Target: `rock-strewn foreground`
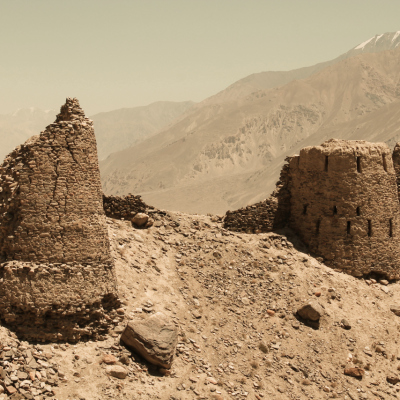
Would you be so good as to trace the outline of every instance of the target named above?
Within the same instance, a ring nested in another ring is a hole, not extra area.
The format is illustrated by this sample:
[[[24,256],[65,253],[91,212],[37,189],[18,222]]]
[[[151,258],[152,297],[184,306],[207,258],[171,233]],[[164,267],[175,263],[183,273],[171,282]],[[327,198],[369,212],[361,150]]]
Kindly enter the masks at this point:
[[[358,279],[330,269],[305,253],[290,232],[280,235],[275,233],[253,234],[233,233],[222,229],[219,218],[168,212],[165,216],[153,212],[154,224],[150,229],[134,229],[129,222],[107,219],[112,251],[116,266],[120,296],[126,314],[119,310],[121,324],[103,341],[81,342],[75,345],[51,344],[37,346],[18,341],[5,328],[1,328],[1,346],[8,346],[0,354],[3,380],[8,379],[7,387],[22,387],[26,398],[43,399],[202,399],[386,399],[399,398],[398,369],[400,365],[398,343],[400,317],[393,312],[400,303],[399,283],[386,285]],[[154,312],[161,312],[174,320],[179,329],[178,347],[169,376],[152,366],[120,345],[119,338],[125,326],[131,319],[141,318]],[[322,315],[318,323],[298,320],[293,313],[307,303],[319,305]],[[24,398],[15,393],[11,399]],[[35,371],[34,381],[29,377]]]

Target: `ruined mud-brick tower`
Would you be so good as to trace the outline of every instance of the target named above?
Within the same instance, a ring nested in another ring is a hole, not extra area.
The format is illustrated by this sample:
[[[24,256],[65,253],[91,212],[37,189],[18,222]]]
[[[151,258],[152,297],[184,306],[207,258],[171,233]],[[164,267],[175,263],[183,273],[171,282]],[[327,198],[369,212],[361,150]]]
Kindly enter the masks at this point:
[[[8,155],[0,168],[0,271],[0,317],[10,326],[14,327],[21,337],[38,340],[66,340],[75,341],[83,337],[96,337],[107,330],[108,323],[119,304],[114,270],[110,252],[107,228],[102,203],[102,194],[95,137],[92,122],[86,118],[77,100],[68,98],[55,122],[39,135],[31,138]]]
[[[291,212],[289,225],[309,247],[311,251],[325,259],[325,263],[355,276],[364,276],[373,273],[392,279],[400,279],[400,234],[399,203],[395,172],[389,147],[382,143],[370,143],[362,141],[348,141],[331,139],[320,146],[303,148],[298,156],[291,158],[289,166],[290,170]]]

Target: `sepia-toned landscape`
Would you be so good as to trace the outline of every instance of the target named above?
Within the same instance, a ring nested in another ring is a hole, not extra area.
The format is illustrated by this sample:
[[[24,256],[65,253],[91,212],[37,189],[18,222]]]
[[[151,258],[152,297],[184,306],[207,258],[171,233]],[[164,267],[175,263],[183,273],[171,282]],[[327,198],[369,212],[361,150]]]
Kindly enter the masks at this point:
[[[400,399],[400,30],[377,34],[326,60],[306,55],[298,59],[320,60],[301,67],[265,70],[251,73],[222,86],[204,77],[218,74],[219,62],[232,56],[227,50],[234,49],[238,70],[232,62],[221,82],[253,67],[244,50],[255,49],[251,26],[264,27],[264,16],[271,25],[275,17],[264,13],[274,10],[291,26],[296,13],[319,15],[331,31],[338,16],[324,11],[343,10],[344,4],[319,4],[314,0],[290,2],[291,12],[281,5],[231,2],[191,4],[178,0],[166,2],[119,4],[122,9],[102,1],[95,10],[91,0],[72,11],[64,5],[41,0],[37,10],[27,5],[33,16],[14,5],[2,6],[2,23],[21,12],[18,26],[44,18],[43,5],[53,17],[45,28],[47,44],[71,23],[68,40],[53,48],[49,63],[60,62],[63,79],[55,86],[52,68],[44,72],[48,80],[32,108],[21,98],[21,107],[10,112],[22,90],[31,101],[41,78],[34,71],[38,62],[33,53],[23,53],[31,57],[32,73],[26,80],[15,67],[9,68],[0,105],[0,365],[0,400],[71,400],[138,399],[185,400],[304,399],[379,400]],[[306,21],[291,45],[283,28],[264,41],[272,56],[275,43],[309,48],[300,38],[308,38]],[[365,10],[348,4],[350,15],[374,15],[375,0],[365,0]],[[143,77],[124,80],[132,61],[143,66]],[[141,32],[128,49],[121,33]],[[185,57],[171,63],[177,47],[185,43]],[[77,33],[93,44],[84,56]],[[136,85],[138,93],[135,101],[127,102],[127,93]],[[79,25],[89,9],[97,17]],[[73,89],[54,105],[65,85]],[[360,16],[358,37],[369,21]],[[62,44],[68,49],[71,41],[77,52],[59,52]],[[215,59],[198,61],[212,48]],[[191,77],[200,62],[205,74]],[[148,43],[161,42],[157,55]],[[196,66],[189,73],[192,49]],[[40,29],[25,39],[32,44]],[[324,30],[313,20],[309,28]],[[338,27],[332,37],[344,38]],[[194,101],[181,95],[192,91]],[[311,52],[324,51],[324,43]],[[247,21],[238,30],[237,20]],[[296,56],[280,53],[283,59]],[[41,43],[35,42],[40,57]],[[110,54],[124,54],[114,60]]]

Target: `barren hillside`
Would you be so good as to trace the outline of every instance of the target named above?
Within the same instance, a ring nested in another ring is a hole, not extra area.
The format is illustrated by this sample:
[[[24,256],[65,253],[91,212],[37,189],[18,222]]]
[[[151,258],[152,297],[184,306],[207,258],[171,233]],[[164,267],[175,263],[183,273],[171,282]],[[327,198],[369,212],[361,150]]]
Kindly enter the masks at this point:
[[[398,47],[400,43],[400,31],[376,35],[336,58],[332,60],[316,64],[317,65],[297,69],[289,71],[269,71],[252,74],[234,83],[224,90],[205,100],[203,103],[219,103],[227,101],[231,101],[250,94],[259,90],[263,90],[284,85],[294,80],[305,79],[329,66],[337,63],[345,59],[364,53],[374,53],[388,50],[392,50]]]
[[[400,303],[399,284],[376,283],[373,279],[361,280],[332,270],[312,258],[289,231],[256,235],[238,234],[223,230],[217,218],[166,212],[166,216],[154,213],[155,225],[147,230],[135,230],[128,222],[108,219],[109,233],[118,276],[119,291],[125,312],[117,328],[103,341],[89,341],[76,344],[31,344],[20,342],[5,327],[1,328],[1,341],[2,349],[3,372],[34,398],[103,400],[108,399],[251,399],[386,399],[399,398],[398,371],[400,355],[398,351],[398,317],[390,310]],[[166,375],[126,349],[119,342],[120,335],[128,320],[142,318],[158,310],[171,317],[179,328],[178,347],[170,375]],[[296,309],[311,300],[317,301],[324,310],[319,325],[309,326],[295,316]],[[107,376],[102,361],[107,354],[115,355],[117,364],[128,370],[128,376],[123,380]],[[41,378],[24,380],[26,368],[24,358],[28,351],[36,362],[30,361]],[[362,380],[344,374],[345,367],[364,369]]]
[[[101,113],[91,116],[95,124],[99,159],[104,159],[111,153],[127,148],[141,141],[163,129],[193,107],[194,103],[190,101],[184,102],[164,102],[160,101],[146,106],[120,109]],[[32,136],[37,134],[53,121],[56,112],[52,110],[45,111],[35,108],[19,110],[12,114],[0,115],[0,158],[2,159],[18,145]]]
[[[30,137],[39,133],[49,124],[53,121],[57,111],[51,110],[45,111],[34,108],[29,109],[21,109],[12,114],[0,115],[0,158],[1,160],[19,144],[22,143]]]
[[[129,147],[143,140],[165,128],[181,115],[192,108],[195,103],[190,101],[182,102],[171,102],[161,101],[145,106],[120,109],[101,113],[91,116],[96,128],[96,136],[98,144],[98,149],[99,159],[105,159],[109,154]]]
[[[226,211],[266,197],[273,187],[285,155],[293,153],[307,144],[320,144],[330,133],[340,139],[344,133],[352,138],[371,140],[361,130],[370,114],[374,117],[371,121],[387,121],[393,113],[397,114],[397,107],[389,107],[400,99],[400,73],[398,67],[400,59],[400,49],[372,54],[363,54],[342,61],[323,70],[304,80],[293,81],[282,87],[259,91],[234,101],[215,104],[205,104],[170,128],[132,148],[113,154],[101,164],[103,188],[106,193],[121,194],[130,192],[143,195],[148,202],[162,208],[202,213]],[[380,136],[373,139],[393,143],[397,134],[387,123],[379,125]],[[378,117],[382,111],[386,117]],[[356,127],[360,124],[359,133]]]

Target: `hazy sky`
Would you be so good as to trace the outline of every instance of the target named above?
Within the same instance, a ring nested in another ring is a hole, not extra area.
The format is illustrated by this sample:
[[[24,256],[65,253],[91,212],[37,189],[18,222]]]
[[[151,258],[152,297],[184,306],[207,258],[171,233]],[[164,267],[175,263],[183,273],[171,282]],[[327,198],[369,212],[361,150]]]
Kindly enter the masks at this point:
[[[190,100],[199,101],[223,89],[235,81],[252,73],[269,70],[288,70],[332,59],[378,33],[400,31],[400,1],[396,0],[75,0],[0,0],[0,114],[8,113],[20,108],[33,106],[45,109],[58,109],[67,96],[79,97],[82,106],[88,115],[102,111],[145,105],[158,100]]]

